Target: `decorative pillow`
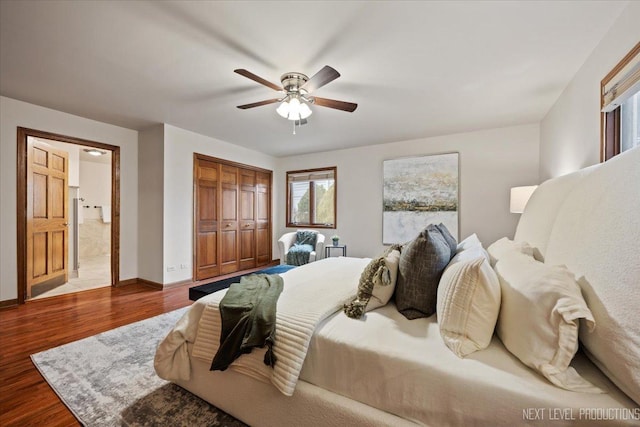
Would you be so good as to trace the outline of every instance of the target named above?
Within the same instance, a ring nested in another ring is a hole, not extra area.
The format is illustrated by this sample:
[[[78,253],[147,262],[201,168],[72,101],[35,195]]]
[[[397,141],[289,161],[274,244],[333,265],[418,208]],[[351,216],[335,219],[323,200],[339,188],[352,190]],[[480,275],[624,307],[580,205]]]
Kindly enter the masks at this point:
[[[317,232],[313,231],[303,230],[298,230],[296,233],[296,243],[301,245],[304,244],[310,245],[315,248],[317,237]]]
[[[505,237],[503,237],[489,246],[487,250],[490,257],[491,265],[495,266],[496,262],[500,260],[500,258],[507,254],[515,251],[533,257],[533,249],[527,242],[519,242],[513,241]]]
[[[371,261],[364,270],[360,278],[357,295],[354,300],[344,306],[344,311],[347,316],[358,319],[361,318],[364,313],[386,305],[393,295],[395,289],[397,278],[399,260],[400,256],[400,245],[393,245],[381,256]]]
[[[457,242],[443,223],[441,223],[435,226],[440,231],[448,245],[449,245],[451,252],[451,257],[455,256],[455,255],[457,251]]]
[[[594,319],[571,272],[564,266],[552,266],[544,264],[524,254],[514,252],[499,259],[495,268],[501,285],[502,301],[497,327],[497,333],[507,349],[525,364],[540,373],[556,386],[569,390],[593,393],[603,392],[581,377],[573,367],[569,366],[578,348],[578,337],[579,321],[581,318],[591,331],[595,326]]]
[[[478,350],[486,348],[491,342],[500,309],[501,295],[500,284],[496,274],[489,264],[488,256],[481,246],[476,246],[459,253],[453,258],[445,270],[440,280],[437,293],[437,314],[440,333],[447,347],[459,357],[464,357]]]
[[[462,250],[467,249],[474,246],[482,246],[482,244],[476,234],[474,233],[466,238],[457,245],[457,252],[461,252]]]
[[[417,238],[403,246],[400,257],[398,278],[395,295],[396,306],[399,312],[409,319],[413,319],[430,316],[436,312],[437,289],[440,278],[444,269],[451,259],[451,250],[441,232],[434,225],[430,225],[421,232]]]

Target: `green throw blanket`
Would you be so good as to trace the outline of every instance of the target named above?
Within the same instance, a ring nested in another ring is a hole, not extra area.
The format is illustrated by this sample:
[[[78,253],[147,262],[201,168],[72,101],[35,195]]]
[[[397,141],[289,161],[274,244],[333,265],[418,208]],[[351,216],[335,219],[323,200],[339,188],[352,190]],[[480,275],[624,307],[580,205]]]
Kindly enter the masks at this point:
[[[254,274],[242,277],[240,283],[232,284],[220,302],[219,307],[222,324],[222,329],[219,348],[212,362],[210,370],[226,370],[233,361],[243,354],[250,353],[254,347],[268,347],[264,360],[265,364],[274,367],[276,360],[272,349],[275,336],[276,312],[277,301],[283,289],[283,279],[278,275]]]

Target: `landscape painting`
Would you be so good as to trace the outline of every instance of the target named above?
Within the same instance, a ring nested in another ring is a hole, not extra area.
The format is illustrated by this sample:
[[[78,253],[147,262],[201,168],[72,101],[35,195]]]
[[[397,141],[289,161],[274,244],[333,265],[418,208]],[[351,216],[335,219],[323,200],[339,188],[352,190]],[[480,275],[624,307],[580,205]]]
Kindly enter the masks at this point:
[[[459,153],[449,153],[445,154],[387,160],[383,162],[383,244],[404,243],[414,239],[427,225],[443,223],[454,237],[459,240],[458,229],[458,177]]]

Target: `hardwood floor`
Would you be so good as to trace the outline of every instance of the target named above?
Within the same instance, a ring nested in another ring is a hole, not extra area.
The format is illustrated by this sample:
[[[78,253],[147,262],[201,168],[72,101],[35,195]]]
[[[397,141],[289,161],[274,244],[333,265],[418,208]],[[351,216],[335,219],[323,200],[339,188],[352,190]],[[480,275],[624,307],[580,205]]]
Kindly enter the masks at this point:
[[[28,302],[18,307],[0,309],[0,426],[76,426],[80,425],[72,414],[60,400],[32,363],[29,355],[121,326],[190,305],[187,285],[161,291],[137,284],[116,288],[104,288]]]

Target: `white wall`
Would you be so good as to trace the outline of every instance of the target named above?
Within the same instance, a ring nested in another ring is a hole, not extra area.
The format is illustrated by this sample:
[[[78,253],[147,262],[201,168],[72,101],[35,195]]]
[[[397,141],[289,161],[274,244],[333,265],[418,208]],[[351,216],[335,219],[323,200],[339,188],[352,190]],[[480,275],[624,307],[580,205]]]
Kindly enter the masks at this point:
[[[543,180],[568,173],[599,162],[600,158],[600,82],[608,73],[634,46],[640,39],[640,2],[630,2],[609,31],[576,74],[571,82],[541,122],[540,163],[540,178]]]
[[[285,228],[285,175],[287,170],[337,166],[338,186],[337,230],[322,230],[328,239],[334,234],[341,235],[341,243],[348,244],[348,256],[376,256],[386,248],[382,244],[382,160],[412,156],[454,152],[460,152],[460,233],[461,239],[475,232],[486,246],[502,236],[513,236],[519,215],[509,213],[509,193],[511,187],[538,183],[539,128],[537,124],[522,126],[481,131],[312,154],[279,159],[277,175],[273,178],[279,189],[278,196],[275,200],[278,217],[274,220],[275,238],[292,229]]]
[[[144,130],[139,133],[138,180],[139,197],[138,202],[138,237],[140,248],[138,256],[138,277],[147,280],[157,283],[163,283],[163,203],[164,173],[163,169],[164,155],[164,125],[160,124]]]
[[[137,237],[138,183],[137,165],[138,147],[138,133],[135,131],[95,121],[4,97],[0,98],[0,301],[17,299],[16,214],[16,169],[17,163],[16,150],[17,130],[19,126],[121,146],[121,218],[120,249],[120,279],[124,280],[137,277],[137,263],[138,241]]]
[[[93,206],[111,206],[111,164],[100,163],[87,161],[79,161],[80,179],[81,185],[79,191],[80,197],[85,199],[80,205],[89,205],[91,208],[83,208],[83,215],[85,219],[101,219],[101,210]]]
[[[271,170],[275,169],[276,161],[274,157],[169,125],[164,125],[164,200],[163,204],[164,218],[163,236],[164,266],[163,284],[192,279],[193,249],[193,154],[197,153]],[[277,246],[273,246],[273,256],[278,259]],[[278,194],[274,187],[274,202]],[[166,271],[171,267],[176,269],[173,271]],[[274,203],[275,211],[279,206]],[[274,229],[274,237],[278,236]],[[186,267],[180,268],[183,263]]]

